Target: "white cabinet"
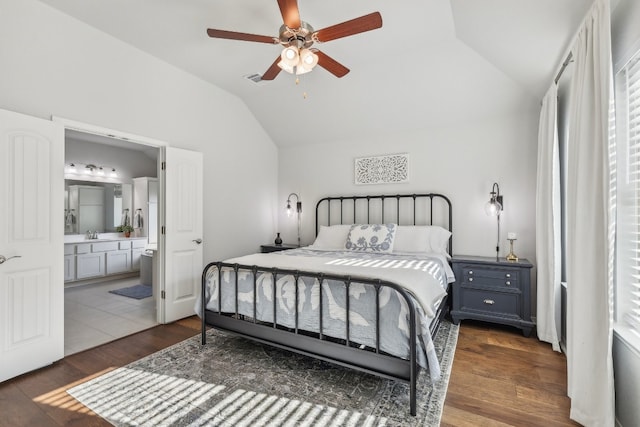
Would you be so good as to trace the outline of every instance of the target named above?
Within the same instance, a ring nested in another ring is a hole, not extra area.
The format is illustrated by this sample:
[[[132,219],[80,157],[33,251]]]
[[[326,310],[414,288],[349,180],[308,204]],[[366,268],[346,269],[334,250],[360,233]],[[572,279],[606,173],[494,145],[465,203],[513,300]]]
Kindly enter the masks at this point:
[[[75,280],[75,263],[76,259],[75,254],[75,245],[64,245],[64,281],[70,281]]]
[[[146,245],[146,240],[140,239],[123,239],[123,240],[86,243],[65,244],[64,271],[64,281],[69,282],[106,276],[140,271],[140,258]]]
[[[103,276],[105,275],[105,253],[101,252],[96,253],[78,254],[76,256],[76,279],[82,279]]]
[[[131,261],[131,269],[136,271],[140,270],[140,263],[141,257],[144,252],[146,244],[145,240],[132,240]]]
[[[130,271],[131,250],[117,250],[113,251],[106,252],[106,274],[108,275],[121,273]]]
[[[64,258],[64,281],[71,281],[75,279],[76,272],[75,271],[75,263],[76,259],[75,255],[65,255]]]
[[[135,248],[137,249],[132,249],[131,254],[131,269],[136,271],[141,269],[140,268],[140,263],[141,257],[144,252],[144,248]]]

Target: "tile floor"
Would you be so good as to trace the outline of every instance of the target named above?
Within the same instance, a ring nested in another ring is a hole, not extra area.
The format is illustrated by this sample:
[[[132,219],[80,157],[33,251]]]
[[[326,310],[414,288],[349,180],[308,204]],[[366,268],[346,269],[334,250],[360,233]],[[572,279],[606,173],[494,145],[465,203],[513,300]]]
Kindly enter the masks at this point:
[[[138,276],[119,280],[68,288],[65,289],[65,356],[85,350],[157,325],[155,301],[153,297],[139,300],[110,293],[108,291],[138,284],[140,280]]]

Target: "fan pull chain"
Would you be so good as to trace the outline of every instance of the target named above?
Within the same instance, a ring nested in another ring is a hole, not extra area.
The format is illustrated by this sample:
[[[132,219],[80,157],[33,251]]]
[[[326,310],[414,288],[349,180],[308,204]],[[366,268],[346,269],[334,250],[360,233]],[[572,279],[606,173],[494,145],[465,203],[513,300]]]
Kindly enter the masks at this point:
[[[300,80],[298,76],[297,75],[295,81],[296,85],[299,85],[300,84]],[[305,91],[303,91],[302,96],[303,94],[303,99],[307,99],[307,92]]]

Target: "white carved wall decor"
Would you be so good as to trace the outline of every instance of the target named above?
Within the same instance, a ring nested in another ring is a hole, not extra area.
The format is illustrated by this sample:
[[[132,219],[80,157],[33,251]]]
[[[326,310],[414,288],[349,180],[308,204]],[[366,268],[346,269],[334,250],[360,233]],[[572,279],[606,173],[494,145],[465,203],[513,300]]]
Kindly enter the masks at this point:
[[[406,152],[402,154],[396,154],[380,156],[355,158],[355,184],[372,184],[395,183],[405,183],[409,182],[408,165],[409,167],[409,156]]]

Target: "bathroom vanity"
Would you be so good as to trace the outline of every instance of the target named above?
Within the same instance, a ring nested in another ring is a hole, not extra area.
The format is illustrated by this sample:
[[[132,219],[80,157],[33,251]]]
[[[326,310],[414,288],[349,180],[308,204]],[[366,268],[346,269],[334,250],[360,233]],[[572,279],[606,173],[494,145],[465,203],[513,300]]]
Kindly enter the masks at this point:
[[[137,272],[140,270],[140,260],[147,244],[147,238],[128,238],[117,236],[104,236],[98,239],[86,239],[81,235],[79,236],[66,236],[64,262],[64,277],[65,283],[78,282],[84,280]]]

